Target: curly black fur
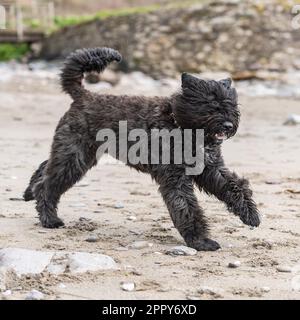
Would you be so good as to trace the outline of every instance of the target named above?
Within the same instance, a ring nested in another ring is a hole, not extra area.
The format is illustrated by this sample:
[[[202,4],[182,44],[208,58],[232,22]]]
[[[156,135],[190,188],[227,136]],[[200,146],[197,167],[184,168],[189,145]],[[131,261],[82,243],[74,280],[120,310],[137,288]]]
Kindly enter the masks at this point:
[[[225,137],[230,138],[236,133],[239,122],[239,114],[236,91],[231,86],[231,80],[211,81],[202,80],[186,73],[182,74],[182,90],[169,97],[120,96],[95,94],[84,89],[81,84],[84,72],[95,70],[101,72],[109,62],[121,60],[121,56],[117,51],[106,48],[76,50],[67,60],[61,78],[63,90],[71,95],[74,101],[70,108],[60,121],[56,129],[49,160],[42,163],[39,168],[33,175],[24,195],[25,200],[35,199],[41,223],[44,227],[55,228],[64,225],[57,215],[57,205],[62,194],[80,180],[90,168],[96,164],[96,152],[99,145],[96,141],[96,133],[102,128],[109,128],[118,132],[119,121],[128,120],[128,130],[139,128],[150,130],[154,128],[161,129],[188,128],[195,129],[200,128],[205,130],[205,169],[199,176],[190,176],[185,174],[185,165],[141,164],[127,164],[142,172],[149,173],[159,185],[159,190],[165,202],[175,226],[188,245],[198,250],[216,250],[221,246],[209,238],[208,226],[202,209],[199,205],[193,190],[195,185],[202,190],[224,202],[229,210],[239,217],[246,224],[257,227],[261,220],[247,180],[239,177],[226,168],[221,154],[221,144]]]

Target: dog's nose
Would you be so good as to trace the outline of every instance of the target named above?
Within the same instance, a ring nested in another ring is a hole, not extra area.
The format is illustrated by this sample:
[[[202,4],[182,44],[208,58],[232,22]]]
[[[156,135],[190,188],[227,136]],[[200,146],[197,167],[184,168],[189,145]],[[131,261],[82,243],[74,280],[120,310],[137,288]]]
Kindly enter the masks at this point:
[[[229,130],[233,129],[233,123],[228,121],[227,121],[223,123],[223,127],[227,130]]]

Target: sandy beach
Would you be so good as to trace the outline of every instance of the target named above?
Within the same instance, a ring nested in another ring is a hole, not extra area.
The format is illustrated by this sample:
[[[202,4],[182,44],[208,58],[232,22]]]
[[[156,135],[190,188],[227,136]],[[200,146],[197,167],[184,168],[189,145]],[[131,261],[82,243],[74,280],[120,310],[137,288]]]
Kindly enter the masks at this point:
[[[173,226],[166,208],[158,192],[158,188],[149,177],[119,164],[100,164],[88,173],[84,179],[63,196],[59,208],[59,214],[66,224],[64,228],[54,230],[44,229],[39,225],[33,202],[26,203],[20,199],[33,171],[48,156],[53,133],[58,120],[68,108],[71,101],[69,97],[61,92],[55,76],[30,77],[18,73],[0,82],[0,146],[1,150],[0,173],[0,248],[22,248],[46,251],[78,251],[107,254],[117,262],[118,269],[114,270],[76,274],[51,275],[45,272],[37,276],[28,276],[12,280],[8,299],[23,299],[30,290],[35,289],[44,293],[46,299],[300,299],[300,176],[299,157],[300,126],[284,126],[283,123],[289,114],[300,114],[299,100],[289,98],[240,96],[242,118],[238,134],[223,145],[224,156],[228,167],[250,180],[258,206],[263,216],[263,222],[259,228],[252,229],[242,224],[238,218],[227,212],[223,204],[197,191],[198,200],[205,210],[210,223],[212,238],[221,243],[222,249],[215,252],[199,252],[193,256],[171,256],[165,253],[168,249],[177,245],[184,245],[184,241]],[[168,94],[168,88],[146,86],[140,91],[128,84],[126,94],[140,93],[152,95]],[[135,283],[136,291],[126,292],[119,287],[123,281]],[[103,86],[103,92],[121,93],[124,88],[111,88]],[[147,241],[146,245],[140,249],[130,248],[137,241]],[[239,268],[229,268],[227,263],[240,261]],[[198,289],[206,285],[213,289],[209,294]],[[92,235],[97,236],[98,242],[86,242],[87,238]],[[289,267],[291,272],[279,272],[281,266]]]

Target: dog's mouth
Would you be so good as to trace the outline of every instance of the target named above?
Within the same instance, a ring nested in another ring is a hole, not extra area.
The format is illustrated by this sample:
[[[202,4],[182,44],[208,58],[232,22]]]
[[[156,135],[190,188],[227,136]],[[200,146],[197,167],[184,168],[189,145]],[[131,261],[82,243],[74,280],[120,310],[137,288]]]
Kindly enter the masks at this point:
[[[228,135],[224,132],[218,132],[220,133],[216,133],[214,136],[217,141],[217,142],[221,143],[227,139],[228,139]]]

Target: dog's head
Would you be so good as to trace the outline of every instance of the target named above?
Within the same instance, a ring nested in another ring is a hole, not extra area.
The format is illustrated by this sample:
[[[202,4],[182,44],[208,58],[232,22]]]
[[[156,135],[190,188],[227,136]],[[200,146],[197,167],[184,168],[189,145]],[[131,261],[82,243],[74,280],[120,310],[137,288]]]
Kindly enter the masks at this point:
[[[236,132],[238,127],[240,114],[238,107],[236,90],[231,87],[231,79],[225,79],[220,81],[208,80],[203,80],[186,73],[182,73],[182,91],[179,97],[179,100],[174,109],[174,113],[177,123],[183,128],[204,129],[206,140],[212,141],[217,143],[221,143],[226,139],[232,137]]]

